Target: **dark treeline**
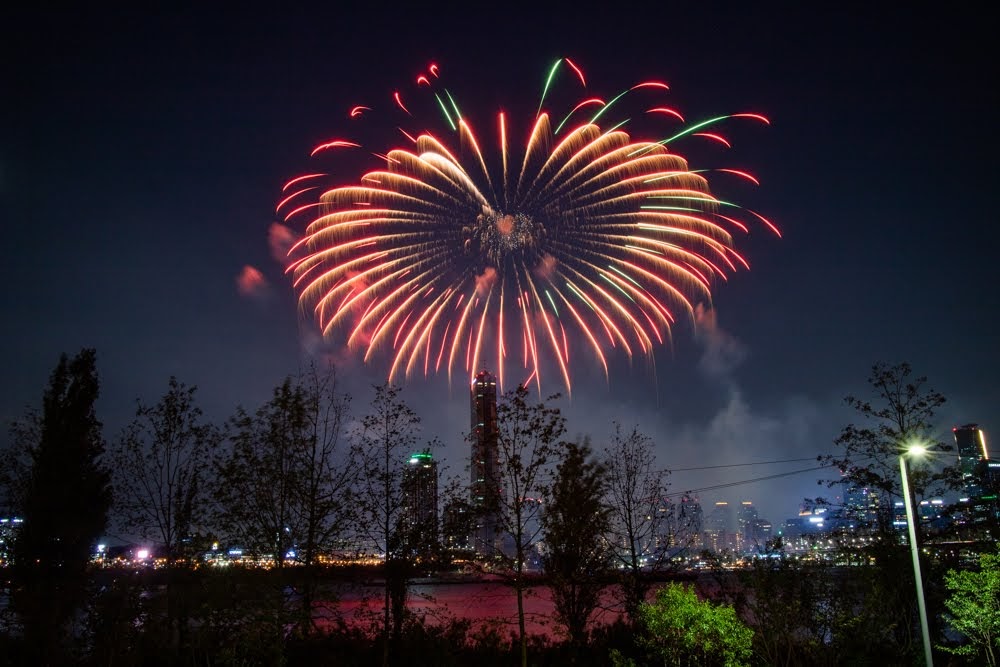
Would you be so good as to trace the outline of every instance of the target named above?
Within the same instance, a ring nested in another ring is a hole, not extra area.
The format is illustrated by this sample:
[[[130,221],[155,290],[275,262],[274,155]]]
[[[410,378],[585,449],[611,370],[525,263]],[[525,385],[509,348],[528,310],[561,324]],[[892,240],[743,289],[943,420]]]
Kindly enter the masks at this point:
[[[10,664],[153,665],[416,664],[439,665],[887,665],[920,663],[923,654],[909,550],[891,523],[891,502],[858,547],[848,534],[829,536],[839,544],[830,560],[802,558],[787,553],[779,538],[761,545],[739,570],[718,554],[700,554],[711,567],[696,577],[682,571],[686,535],[662,512],[669,474],[656,463],[653,439],[636,428],[612,424],[603,440],[568,440],[556,396],[536,402],[522,386],[500,397],[496,411],[500,492],[487,503],[472,503],[465,466],[442,483],[440,521],[417,512],[405,465],[412,453],[433,452],[439,443],[422,438],[420,417],[406,403],[398,386],[377,385],[361,409],[340,387],[335,369],[314,367],[280,382],[264,405],[237,409],[224,424],[211,423],[198,407],[196,389],[172,377],[155,403],[140,399],[130,424],[107,442],[94,408],[100,387],[94,350],[60,358],[37,407],[11,425],[12,445],[3,454],[2,488],[7,515],[23,521],[2,535],[4,593],[0,605],[0,652]],[[991,553],[995,526],[985,522],[976,535],[962,534],[963,548],[926,548],[925,588],[936,652],[958,664],[994,664],[1000,633],[1000,555]],[[845,427],[837,467],[889,498],[899,494],[896,463],[900,443],[930,431],[934,409],[944,401],[903,365],[873,368],[874,403],[849,397],[865,424]],[[412,613],[406,601],[414,578],[458,571],[502,580],[517,601],[518,619],[513,629],[445,614],[429,618]],[[157,568],[95,560],[96,541],[109,531],[154,545]],[[549,587],[556,631],[543,636],[528,633],[523,599],[537,586]],[[361,582],[381,592],[359,617],[343,613],[337,601],[344,584]],[[469,540],[483,512],[496,517],[496,552],[477,557]],[[914,469],[916,494],[953,482],[953,469]],[[593,622],[610,595],[616,602],[613,624]],[[223,567],[215,555],[236,545],[244,557]]]

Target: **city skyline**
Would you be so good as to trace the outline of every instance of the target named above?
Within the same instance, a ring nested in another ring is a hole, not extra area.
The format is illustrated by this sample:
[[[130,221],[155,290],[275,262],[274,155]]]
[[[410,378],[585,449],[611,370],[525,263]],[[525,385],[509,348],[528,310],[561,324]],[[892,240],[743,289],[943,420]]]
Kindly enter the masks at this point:
[[[198,401],[212,421],[223,422],[240,404],[252,409],[267,399],[273,387],[313,359],[335,361],[359,415],[392,362],[379,354],[367,365],[339,340],[321,342],[313,318],[300,312],[290,282],[268,243],[282,184],[308,166],[311,147],[335,137],[346,110],[361,99],[380,99],[433,59],[473,106],[462,111],[489,123],[499,107],[534,105],[543,83],[540,72],[564,55],[583,65],[596,95],[648,78],[665,78],[678,107],[694,117],[741,110],[765,113],[772,125],[736,139],[730,151],[698,155],[702,165],[741,164],[761,179],[761,187],[731,193],[767,213],[783,231],[782,240],[754,232],[742,240],[750,268],[715,286],[712,306],[697,310],[697,323],[682,318],[650,358],[610,358],[608,377],[592,363],[574,367],[573,394],[556,402],[567,417],[568,437],[590,435],[599,448],[615,419],[652,437],[659,467],[671,469],[671,493],[806,469],[817,455],[830,453],[841,428],[856,418],[841,403],[846,394],[863,396],[872,363],[907,361],[947,398],[933,435],[951,445],[953,427],[977,422],[989,437],[1000,425],[1000,350],[993,284],[1000,283],[999,238],[989,195],[996,174],[993,81],[997,67],[986,27],[971,14],[871,9],[862,17],[846,9],[742,7],[650,10],[628,30],[617,31],[581,15],[483,18],[480,31],[465,28],[474,19],[353,9],[228,13],[218,10],[151,12],[72,9],[58,13],[23,6],[13,11],[3,62],[13,101],[4,110],[0,165],[5,237],[0,253],[6,326],[0,332],[0,419],[6,423],[37,403],[59,354],[95,346],[103,388],[97,411],[111,440],[131,418],[135,400],[157,401],[171,375],[198,388]],[[406,382],[404,397],[424,420],[424,432],[445,442],[437,458],[466,478],[467,378],[416,377]],[[703,503],[749,499],[776,525],[806,497],[834,494],[807,472],[699,494]],[[395,46],[372,56],[365,31],[365,26]],[[722,469],[715,465],[790,462]],[[544,385],[540,398],[564,388]]]

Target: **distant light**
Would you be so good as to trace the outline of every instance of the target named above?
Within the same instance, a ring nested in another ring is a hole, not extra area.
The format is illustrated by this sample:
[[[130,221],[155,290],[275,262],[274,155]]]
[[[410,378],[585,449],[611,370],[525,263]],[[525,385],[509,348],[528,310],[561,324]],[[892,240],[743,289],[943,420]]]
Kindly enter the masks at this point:
[[[148,549],[141,549],[136,552],[136,558],[139,560],[144,560],[149,557],[150,553]]]
[[[106,548],[106,544],[98,544],[97,547],[97,553],[104,553]]]

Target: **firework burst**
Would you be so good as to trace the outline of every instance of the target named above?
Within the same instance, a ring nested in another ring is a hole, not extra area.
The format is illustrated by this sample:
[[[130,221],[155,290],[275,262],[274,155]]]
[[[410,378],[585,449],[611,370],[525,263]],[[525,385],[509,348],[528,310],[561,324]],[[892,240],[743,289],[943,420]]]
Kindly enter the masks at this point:
[[[498,113],[489,144],[481,141],[432,66],[415,80],[415,92],[439,108],[444,134],[411,128],[421,117],[399,91],[389,94],[381,106],[395,118],[402,145],[374,155],[379,166],[334,186],[328,173],[310,173],[288,181],[277,209],[287,223],[305,223],[305,234],[290,250],[288,268],[303,308],[311,311],[325,336],[344,340],[368,361],[380,351],[389,351],[391,381],[415,373],[462,372],[471,377],[482,365],[496,366],[503,385],[505,372],[517,372],[517,382],[541,384],[542,366],[556,368],[567,390],[571,391],[570,361],[581,355],[601,365],[606,376],[611,351],[651,356],[654,347],[669,342],[671,328],[680,317],[692,317],[694,302],[710,302],[712,283],[749,264],[734,249],[733,232],[746,233],[752,224],[778,230],[760,214],[717,198],[709,189],[709,171],[758,183],[752,175],[738,169],[693,169],[672,148],[680,140],[698,137],[728,147],[730,142],[715,129],[729,119],[769,122],[759,114],[739,113],[688,123],[679,111],[664,104],[669,89],[663,82],[641,82],[611,98],[585,97],[559,118],[545,108],[560,70],[568,73],[576,90],[587,85],[582,69],[566,58],[550,69],[535,117],[526,124],[527,142],[513,144],[506,114]],[[336,161],[364,148],[360,140],[339,137],[319,144],[311,155]],[[379,104],[353,106],[345,115],[355,122],[369,122]],[[640,138],[630,128],[652,120],[658,125],[651,138]]]

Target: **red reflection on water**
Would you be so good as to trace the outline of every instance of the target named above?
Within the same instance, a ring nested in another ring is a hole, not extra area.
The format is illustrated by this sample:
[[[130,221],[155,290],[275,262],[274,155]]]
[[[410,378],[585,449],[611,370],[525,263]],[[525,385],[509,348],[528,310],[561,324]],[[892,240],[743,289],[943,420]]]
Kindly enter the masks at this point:
[[[469,619],[475,625],[500,625],[516,632],[518,621],[516,592],[511,588],[499,583],[440,583],[411,585],[407,604],[409,611],[426,618],[428,622],[444,622],[451,618]],[[319,613],[317,621],[322,625],[324,618],[329,621],[332,616],[340,616],[347,624],[363,623],[381,615],[383,608],[383,588],[376,586],[355,586],[341,592],[337,603],[328,606],[335,614]],[[549,588],[535,585],[524,592],[524,605],[527,634],[559,636],[560,628],[554,619],[554,609]],[[609,624],[620,618],[620,610],[609,589],[603,593],[601,607],[596,610],[590,619],[592,625]]]

